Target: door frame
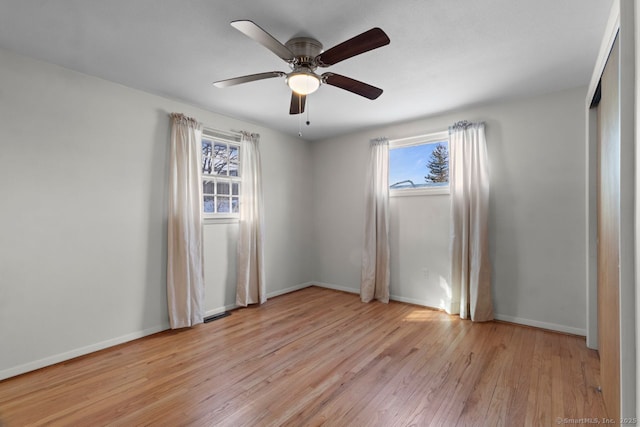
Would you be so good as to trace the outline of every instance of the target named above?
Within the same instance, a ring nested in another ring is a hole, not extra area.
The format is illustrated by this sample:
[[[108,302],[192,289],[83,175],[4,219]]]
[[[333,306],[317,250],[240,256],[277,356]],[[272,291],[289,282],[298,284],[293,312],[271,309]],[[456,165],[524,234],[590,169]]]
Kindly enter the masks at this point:
[[[640,177],[636,177],[635,170],[636,159],[635,144],[635,101],[636,97],[635,78],[635,9],[634,2],[629,0],[614,0],[604,36],[588,89],[585,105],[586,161],[586,238],[587,336],[587,347],[598,349],[597,308],[597,216],[596,211],[597,155],[597,116],[595,110],[590,108],[609,54],[617,34],[620,39],[620,137],[621,141],[620,186],[620,288],[619,292],[620,304],[620,411],[621,417],[636,417],[636,408],[637,372],[636,367],[640,362],[635,350],[636,331],[640,332],[640,314],[636,317],[636,298],[640,298],[635,289],[640,289],[635,276],[636,254],[636,241],[640,241],[640,230],[636,232],[636,188],[640,188],[636,181],[640,182]]]

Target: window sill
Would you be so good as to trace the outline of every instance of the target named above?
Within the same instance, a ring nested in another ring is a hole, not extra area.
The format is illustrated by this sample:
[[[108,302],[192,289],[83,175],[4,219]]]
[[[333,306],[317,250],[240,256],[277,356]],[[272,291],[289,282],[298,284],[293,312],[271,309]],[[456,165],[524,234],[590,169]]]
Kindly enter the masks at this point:
[[[220,215],[222,216],[208,217],[204,217],[203,220],[203,225],[224,224],[235,224],[239,222],[239,217],[238,215],[232,216],[224,216]]]
[[[389,196],[392,197],[416,196],[439,195],[450,195],[450,190],[448,186],[446,187],[424,188],[417,189],[389,190]]]

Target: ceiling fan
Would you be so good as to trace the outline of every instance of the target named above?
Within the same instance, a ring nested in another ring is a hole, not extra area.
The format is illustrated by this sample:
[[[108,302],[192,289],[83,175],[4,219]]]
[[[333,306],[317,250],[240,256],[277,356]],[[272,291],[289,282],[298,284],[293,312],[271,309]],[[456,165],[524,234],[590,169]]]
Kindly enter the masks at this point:
[[[304,112],[307,95],[317,90],[322,83],[343,89],[372,100],[378,98],[384,90],[342,75],[328,72],[319,75],[314,72],[319,67],[327,67],[352,57],[389,44],[390,40],[384,31],[379,28],[374,28],[358,35],[325,51],[322,50],[322,44],[313,38],[305,37],[296,37],[282,44],[270,34],[249,19],[230,22],[233,27],[270,50],[290,65],[292,71],[288,73],[277,71],[266,72],[238,77],[214,82],[214,86],[221,88],[263,79],[279,77],[286,77],[286,82],[292,91],[290,114],[299,114]]]

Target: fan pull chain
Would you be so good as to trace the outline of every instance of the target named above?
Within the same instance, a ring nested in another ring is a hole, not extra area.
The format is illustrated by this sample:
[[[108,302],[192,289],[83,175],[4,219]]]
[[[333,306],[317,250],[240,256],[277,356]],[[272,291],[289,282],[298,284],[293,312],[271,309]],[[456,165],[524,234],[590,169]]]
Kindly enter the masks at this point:
[[[298,134],[300,138],[301,137],[302,137],[301,119],[301,115],[299,112],[298,116],[299,132]],[[301,96],[298,96],[298,101],[299,105],[298,108],[298,112],[302,111],[301,110]]]
[[[302,96],[299,96],[298,99],[298,125],[299,129],[298,136],[301,137],[303,136],[302,129],[302,113],[300,112],[302,109]],[[306,99],[306,124],[308,126],[310,125],[309,112],[309,101],[310,100]]]

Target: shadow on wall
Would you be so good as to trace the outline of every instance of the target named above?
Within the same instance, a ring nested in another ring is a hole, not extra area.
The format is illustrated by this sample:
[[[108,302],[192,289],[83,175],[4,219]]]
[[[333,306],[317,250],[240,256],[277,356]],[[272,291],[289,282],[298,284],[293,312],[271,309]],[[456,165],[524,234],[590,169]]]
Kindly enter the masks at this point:
[[[169,155],[171,123],[168,111],[156,110],[157,116],[157,122],[151,149],[149,154],[151,161],[149,185],[147,245],[147,252],[144,307],[142,311],[141,328],[145,329],[168,323],[168,316],[166,286],[167,246],[167,201],[169,166]]]
[[[228,225],[226,234],[227,238],[227,266],[225,278],[225,292],[223,297],[224,305],[227,306],[231,304],[235,304],[236,297],[237,259],[236,252],[237,254],[238,224]]]
[[[494,313],[517,313],[519,299],[516,293],[518,289],[518,257],[516,239],[518,235],[513,211],[509,209],[498,209],[499,206],[516,206],[517,196],[513,187],[514,178],[513,174],[518,172],[510,169],[510,164],[505,157],[505,144],[501,124],[494,120],[487,120],[486,132],[487,148],[490,161],[491,185],[489,205],[489,247],[491,266],[491,277],[492,297],[494,305]],[[510,307],[507,311],[502,307],[506,304]],[[500,288],[508,287],[508,293]],[[508,295],[508,301],[504,300]],[[503,251],[504,247],[509,250]]]

